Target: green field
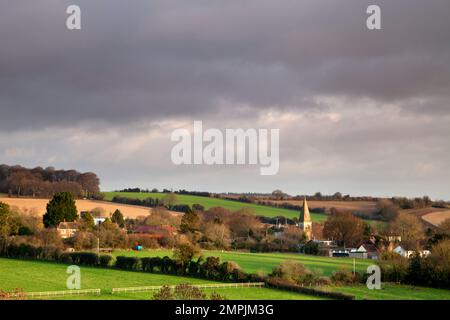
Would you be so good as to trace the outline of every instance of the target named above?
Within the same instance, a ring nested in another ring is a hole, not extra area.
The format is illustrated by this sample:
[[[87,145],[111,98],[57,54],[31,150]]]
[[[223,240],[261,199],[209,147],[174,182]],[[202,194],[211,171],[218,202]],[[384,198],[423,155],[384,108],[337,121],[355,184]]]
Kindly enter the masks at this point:
[[[203,251],[202,253],[205,257],[210,256],[215,256],[220,257],[221,261],[232,261],[238,264],[245,272],[254,273],[260,271],[267,273],[271,272],[273,268],[277,266],[282,262],[287,260],[291,260],[299,262],[303,264],[310,269],[322,271],[324,275],[330,276],[335,271],[342,269],[353,270],[353,259],[345,258],[333,258],[318,256],[300,254],[280,253],[256,253],[229,251]],[[140,257],[157,256],[172,256],[172,250],[167,250],[158,249],[156,250],[132,251],[128,250],[120,250],[112,252],[114,256],[136,256]],[[373,261],[365,259],[355,259],[356,271],[364,273],[368,266],[375,263]]]
[[[200,284],[207,283],[214,283],[213,281],[191,278],[167,275],[156,274],[87,267],[81,267],[81,289],[94,289],[98,288],[102,289],[102,296],[96,296],[66,297],[63,299],[150,299],[153,293],[143,293],[112,295],[109,293],[113,287],[131,287],[161,285],[174,285],[182,283]],[[46,262],[17,260],[0,258],[0,290],[11,290],[19,288],[26,292],[33,292],[67,290],[66,285],[66,281],[68,276],[66,272],[67,265],[63,264]],[[207,289],[208,294],[213,291],[221,294],[225,296],[229,299],[282,299],[315,299],[306,295],[264,288],[225,288],[227,289]]]
[[[205,289],[202,291],[208,295],[212,293],[218,293],[230,300],[326,300],[321,298],[297,293],[266,288],[222,288],[220,289]],[[127,293],[110,295],[112,294],[103,294],[100,296],[84,296],[62,297],[56,297],[51,300],[147,300],[151,299],[154,293],[150,292],[146,292],[144,293]]]
[[[199,204],[208,209],[212,207],[222,207],[231,211],[236,211],[244,207],[252,209],[257,215],[271,217],[283,216],[291,219],[299,216],[299,212],[292,210],[271,207],[253,204],[249,204],[236,201],[221,199],[188,195],[182,195],[176,194],[178,204],[184,204],[192,206],[194,204]],[[110,201],[117,195],[130,198],[144,199],[149,197],[154,198],[162,198],[167,194],[161,193],[140,193],[118,192],[104,192],[104,200]],[[311,217],[314,222],[322,222],[327,219],[327,215],[323,214],[311,213]]]
[[[98,288],[102,289],[102,296],[80,296],[56,298],[51,299],[76,300],[111,300],[115,299],[124,300],[130,299],[135,300],[151,299],[153,294],[149,292],[143,293],[125,293],[114,295],[110,293],[112,287],[123,287],[157,285],[173,285],[181,283],[189,283],[193,284],[212,283],[212,281],[183,277],[108,269],[85,267],[81,267],[81,279],[82,289],[91,289]],[[27,292],[67,290],[66,285],[67,276],[66,271],[67,265],[56,263],[7,259],[0,258],[0,290],[12,290],[18,287]],[[359,299],[385,299],[389,300],[404,299],[417,299],[422,300],[441,299],[450,300],[450,291],[393,284],[382,284],[382,290],[369,290],[364,286],[330,287],[322,288],[325,290],[348,293],[354,295]],[[224,296],[228,299],[247,300],[316,300],[316,297],[279,290],[264,288],[228,288],[224,289],[208,289],[204,292],[208,294],[216,292]]]
[[[365,286],[361,285],[357,286],[341,287],[329,287],[323,289],[327,290],[345,293],[355,296],[357,300],[365,299],[374,300],[450,300],[450,290],[437,289],[411,286],[407,285],[401,285],[390,283],[382,283],[382,290],[370,290]]]

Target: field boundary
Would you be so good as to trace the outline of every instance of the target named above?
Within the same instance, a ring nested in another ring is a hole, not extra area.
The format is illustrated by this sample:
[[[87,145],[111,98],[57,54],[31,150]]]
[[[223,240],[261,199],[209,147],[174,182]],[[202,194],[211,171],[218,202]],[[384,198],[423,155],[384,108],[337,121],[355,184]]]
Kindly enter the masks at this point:
[[[264,287],[266,283],[262,282],[253,282],[249,283],[230,283],[208,284],[194,284],[190,286],[201,289],[224,288],[241,288],[260,287]],[[133,292],[147,292],[152,291],[159,290],[165,286],[142,286],[140,287],[114,288],[112,290],[112,294],[120,293]],[[173,289],[178,285],[169,285],[169,288]]]
[[[101,295],[101,289],[86,289],[82,290],[73,290],[57,291],[35,292],[28,292],[22,293],[27,297],[31,298],[42,297],[49,297],[64,296],[85,295]],[[13,296],[17,297],[21,295],[23,294],[15,294]]]

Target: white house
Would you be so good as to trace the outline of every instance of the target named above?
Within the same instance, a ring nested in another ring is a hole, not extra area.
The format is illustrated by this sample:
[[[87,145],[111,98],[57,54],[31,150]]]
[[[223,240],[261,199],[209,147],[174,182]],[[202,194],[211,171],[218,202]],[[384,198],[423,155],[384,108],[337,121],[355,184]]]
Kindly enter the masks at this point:
[[[59,225],[57,227],[57,231],[61,238],[66,239],[74,236],[78,230],[78,224],[75,222],[65,222],[66,221],[59,223]]]
[[[379,252],[377,248],[372,244],[368,243],[363,243],[365,244],[361,244],[358,248],[352,249],[351,249],[349,253],[349,257],[354,258],[366,259],[370,259],[377,260],[379,257]]]
[[[329,256],[332,257],[349,257],[351,249],[334,249],[329,251]]]
[[[94,225],[98,225],[104,222],[106,218],[102,217],[94,217]]]
[[[414,250],[414,249],[399,245],[393,251],[403,257],[408,258],[412,257],[415,253],[420,253],[418,254],[422,257],[425,257],[431,254],[432,253],[428,250]]]

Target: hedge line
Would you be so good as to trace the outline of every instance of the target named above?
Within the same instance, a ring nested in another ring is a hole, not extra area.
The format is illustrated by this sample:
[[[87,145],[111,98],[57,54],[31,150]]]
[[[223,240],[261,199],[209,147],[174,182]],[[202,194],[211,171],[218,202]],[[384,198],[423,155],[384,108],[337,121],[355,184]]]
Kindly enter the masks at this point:
[[[158,257],[150,257],[142,258],[134,257],[118,256],[114,266],[119,269],[126,270],[139,271],[153,273],[158,273],[193,277],[226,282],[262,282],[264,279],[254,274],[246,273],[239,269],[234,267],[233,263],[227,262],[220,263],[219,257],[208,257],[204,260],[191,261],[183,264],[167,256],[162,258]]]
[[[19,259],[27,259],[36,260],[51,261],[74,264],[78,265],[95,266],[108,267],[112,260],[112,256],[108,255],[97,255],[96,253],[88,252],[63,252],[60,248],[54,247],[38,247],[28,244],[21,244],[19,245],[12,244],[0,246],[0,257]]]
[[[114,196],[111,201],[117,203],[143,206],[152,208],[159,207],[164,207],[172,211],[184,213],[193,209],[187,204],[182,204],[166,205],[162,199],[149,197],[144,199],[124,197],[125,196]]]
[[[282,281],[278,279],[267,279],[265,282],[267,287],[291,291],[321,297],[339,300],[355,300],[356,298],[355,296],[343,293],[338,292],[334,292],[324,291],[318,289],[307,287],[303,287],[296,285],[287,283]]]

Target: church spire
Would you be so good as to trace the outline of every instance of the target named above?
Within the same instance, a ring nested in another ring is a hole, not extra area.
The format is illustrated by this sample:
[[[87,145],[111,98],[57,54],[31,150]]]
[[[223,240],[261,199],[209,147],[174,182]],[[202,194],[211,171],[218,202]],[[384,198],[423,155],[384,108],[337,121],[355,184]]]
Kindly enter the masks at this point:
[[[311,222],[311,219],[309,209],[307,202],[306,197],[304,197],[303,206],[300,213],[299,222],[303,223],[307,222]]]
[[[307,201],[305,196],[303,203],[303,207],[301,210],[299,220],[299,225],[300,229],[304,232],[307,240],[311,240],[312,238],[312,222]]]

